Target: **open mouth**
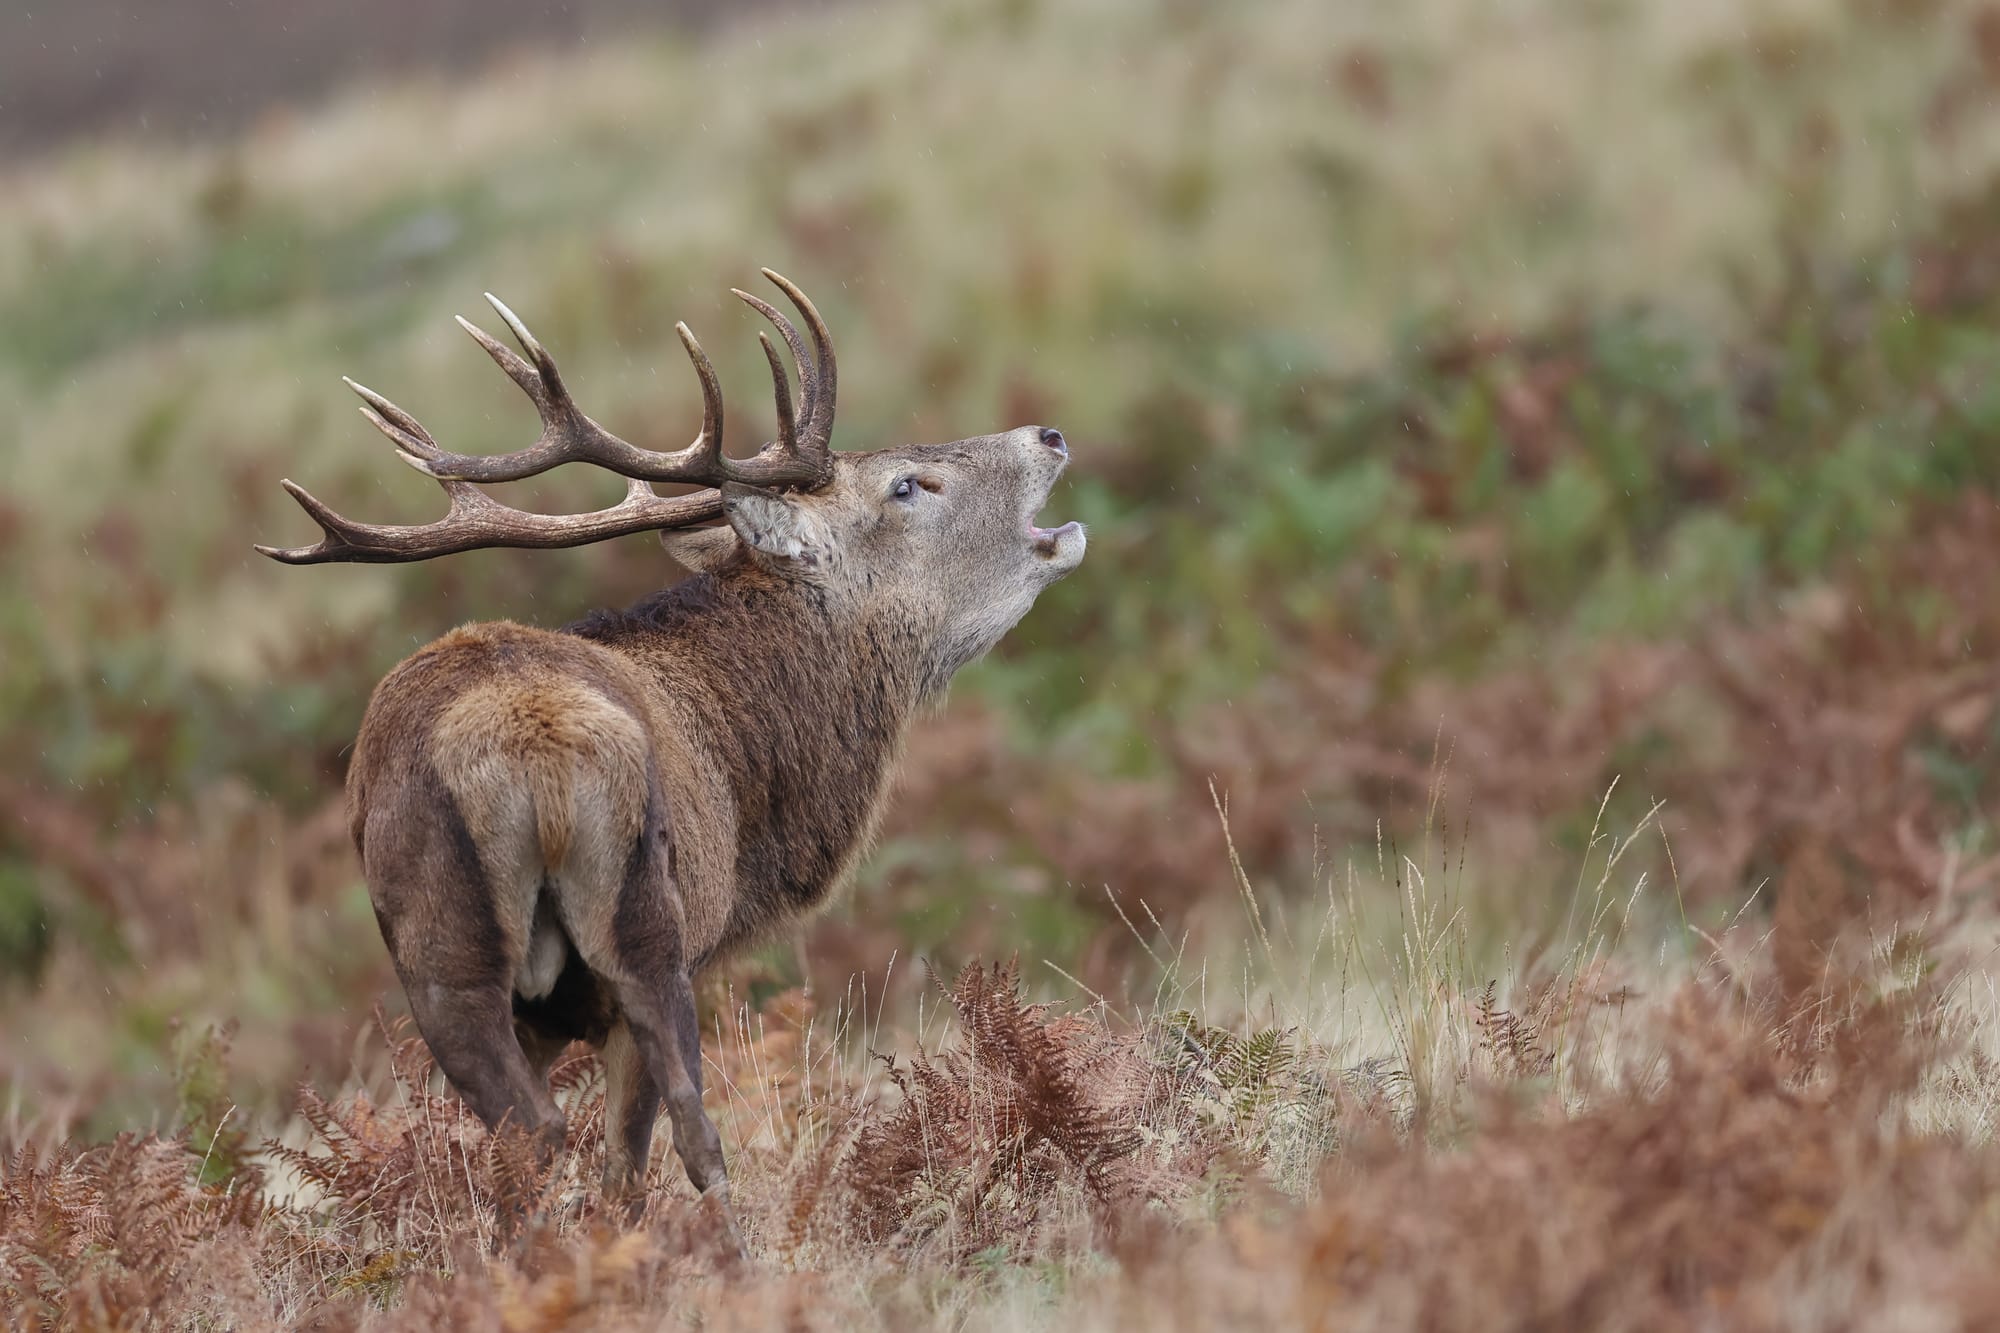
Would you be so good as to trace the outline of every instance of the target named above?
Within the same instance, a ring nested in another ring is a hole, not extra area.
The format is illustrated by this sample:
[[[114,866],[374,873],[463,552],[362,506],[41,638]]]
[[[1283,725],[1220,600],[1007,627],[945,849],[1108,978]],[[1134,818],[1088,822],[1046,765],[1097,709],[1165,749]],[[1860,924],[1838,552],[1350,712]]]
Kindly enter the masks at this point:
[[[1050,435],[1054,438],[1053,448],[1059,457],[1052,472],[1047,477],[1039,503],[1024,518],[1024,524],[1031,547],[1040,558],[1052,561],[1063,555],[1066,545],[1073,557],[1080,558],[1083,529],[1080,523],[1071,521],[1049,528],[1037,526],[1034,520],[1035,510],[1046,504],[1069,460],[1069,452],[1059,432],[1043,430],[1043,444],[1050,444]]]

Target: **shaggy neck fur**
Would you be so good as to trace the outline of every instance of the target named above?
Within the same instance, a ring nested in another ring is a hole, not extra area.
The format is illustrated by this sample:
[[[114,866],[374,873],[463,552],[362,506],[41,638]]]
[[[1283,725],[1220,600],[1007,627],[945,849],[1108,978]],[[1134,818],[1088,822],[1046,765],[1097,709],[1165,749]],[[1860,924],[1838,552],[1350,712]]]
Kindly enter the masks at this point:
[[[635,661],[698,718],[698,743],[715,755],[728,774],[738,812],[737,897],[725,937],[706,952],[712,956],[822,902],[864,851],[880,811],[909,720],[940,679],[920,634],[885,611],[857,620],[835,614],[817,587],[781,580],[745,563],[716,574],[700,574],[620,612],[599,612],[566,631],[603,644]]]

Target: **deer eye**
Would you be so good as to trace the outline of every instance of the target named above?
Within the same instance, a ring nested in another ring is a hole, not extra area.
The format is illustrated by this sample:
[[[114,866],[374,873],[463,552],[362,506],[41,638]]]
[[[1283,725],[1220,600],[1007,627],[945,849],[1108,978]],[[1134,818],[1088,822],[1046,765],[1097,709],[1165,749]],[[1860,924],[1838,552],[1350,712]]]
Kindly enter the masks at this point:
[[[897,481],[892,488],[892,497],[901,500],[907,500],[912,498],[917,489],[917,483],[914,478],[906,477]]]

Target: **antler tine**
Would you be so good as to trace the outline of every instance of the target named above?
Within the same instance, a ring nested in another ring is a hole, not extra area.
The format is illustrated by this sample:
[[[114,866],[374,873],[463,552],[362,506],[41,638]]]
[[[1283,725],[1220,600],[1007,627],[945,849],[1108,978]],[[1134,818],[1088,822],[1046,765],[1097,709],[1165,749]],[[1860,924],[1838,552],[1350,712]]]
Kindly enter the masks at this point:
[[[703,394],[703,423],[695,441],[688,448],[667,456],[709,470],[722,456],[721,449],[724,436],[724,400],[719,377],[691,329],[685,322],[677,322],[675,328],[694,369]],[[712,480],[704,475],[701,480]]]
[[[796,440],[796,428],[789,382],[782,360],[768,336],[760,331],[757,337],[767,359],[773,380],[775,406],[780,441]]]
[[[834,418],[837,389],[837,366],[829,330],[813,303],[796,284],[770,268],[762,268],[760,273],[782,290],[800,312],[811,333],[815,350],[815,367],[811,410],[806,413],[808,443],[824,451],[829,445]]]
[[[670,497],[659,496],[644,479],[628,478],[627,494],[616,506],[577,515],[547,515],[522,511],[499,503],[470,483],[439,478],[452,500],[446,516],[431,523],[410,526],[362,524],[345,518],[288,478],[281,485],[321,527],[325,537],[314,545],[288,548],[257,545],[257,552],[286,564],[301,565],[332,562],[379,563],[411,562],[467,550],[495,547],[551,549],[581,545],[637,532],[687,526],[721,516],[724,506],[720,492],[710,490]]]
[[[560,373],[553,359],[516,314],[493,293],[487,292],[482,294],[501,318],[532,363],[532,367],[521,367],[530,374],[526,377],[509,370],[533,398],[537,396],[534,389],[529,387],[531,382],[540,386],[547,395],[550,405],[559,411],[580,415],[562,382]]]
[[[544,429],[534,446],[503,455],[465,455],[434,448],[431,452],[414,451],[423,461],[420,469],[441,480],[452,479],[485,483],[515,480],[540,474],[568,462],[589,462],[625,476],[654,481],[711,482],[709,461],[718,454],[722,427],[721,388],[711,365],[689,334],[682,333],[703,389],[704,409],[702,433],[685,449],[664,453],[638,448],[603,428],[577,407],[554,360],[522,322],[503,302],[488,292],[487,298],[527,354],[525,359],[462,317],[457,321],[534,403]]]
[[[778,309],[745,292],[736,293],[771,321],[797,362],[800,380],[796,409],[783,359],[767,334],[758,337],[772,371],[779,437],[749,460],[732,460],[722,453],[724,407],[720,380],[697,339],[684,323],[675,326],[702,388],[703,414],[700,434],[684,449],[664,453],[637,448],[596,424],[575,404],[552,357],[508,306],[489,293],[486,297],[517,341],[525,357],[462,318],[457,321],[535,405],[543,428],[534,446],[507,455],[462,455],[444,450],[416,418],[377,392],[351,380],[346,382],[364,400],[363,415],[395,445],[399,459],[438,482],[449,498],[448,514],[433,523],[409,526],[360,524],[346,518],[288,479],[283,486],[323,530],[321,542],[293,548],[257,546],[259,553],[287,563],[412,561],[481,547],[569,547],[638,531],[686,526],[719,516],[724,504],[717,490],[663,498],[651,488],[656,480],[716,487],[728,482],[777,487],[818,487],[833,472],[829,443],[833,416],[834,364],[829,335],[817,311],[796,287],[769,269],[764,270],[804,316],[813,346]],[[517,510],[491,499],[476,484],[522,479],[571,461],[591,462],[620,474],[628,480],[626,497],[610,508],[579,515],[546,515]]]
[[[778,438],[749,460],[720,460],[730,479],[748,484],[812,488],[824,484],[831,472],[830,439],[833,415],[834,365],[828,331],[816,309],[792,283],[767,268],[761,271],[782,289],[799,309],[812,333],[813,347],[810,351],[795,325],[776,308],[752,294],[733,288],[732,292],[771,322],[784,338],[799,369],[800,381],[797,415],[780,405]],[[786,396],[781,366],[767,339],[761,334],[782,401]]]
[[[415,418],[382,395],[344,375],[343,382],[367,404],[360,409],[363,417],[395,444],[399,458],[428,473],[428,461],[444,453],[429,433]]]
[[[531,366],[511,349],[462,316],[453,316],[455,321],[522,390],[541,410],[544,406],[545,388],[536,367]]]
[[[731,292],[762,315],[775,326],[789,348],[800,375],[799,410],[801,414],[807,413],[814,391],[816,364],[808,352],[806,341],[793,324],[778,309],[751,293],[732,288]],[[789,437],[780,436],[789,444]]]

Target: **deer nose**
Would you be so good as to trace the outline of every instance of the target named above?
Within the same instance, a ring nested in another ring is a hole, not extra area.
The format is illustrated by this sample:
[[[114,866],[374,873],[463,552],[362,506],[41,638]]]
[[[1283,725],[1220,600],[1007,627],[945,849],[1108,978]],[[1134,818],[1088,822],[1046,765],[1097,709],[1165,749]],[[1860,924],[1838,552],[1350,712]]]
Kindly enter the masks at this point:
[[[1068,448],[1064,437],[1060,431],[1054,428],[1045,427],[1041,430],[1040,437],[1042,443],[1060,455],[1068,457]]]

